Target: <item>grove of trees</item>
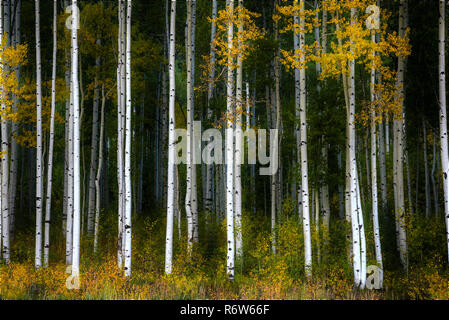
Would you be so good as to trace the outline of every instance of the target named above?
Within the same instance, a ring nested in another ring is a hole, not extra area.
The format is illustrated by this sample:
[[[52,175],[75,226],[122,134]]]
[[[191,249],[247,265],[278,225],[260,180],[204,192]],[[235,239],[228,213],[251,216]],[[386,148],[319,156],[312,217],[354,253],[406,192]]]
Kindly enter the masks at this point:
[[[17,297],[14,283],[22,269],[33,270],[30,285],[41,279],[51,296],[46,277],[57,271],[67,275],[59,285],[89,291],[90,276],[104,267],[134,286],[162,279],[182,292],[198,284],[222,286],[242,297],[280,297],[296,297],[298,288],[320,284],[332,299],[379,288],[385,298],[409,297],[449,298],[449,167],[445,78],[447,38],[445,1],[369,0],[63,0],[44,1],[0,0],[0,37],[1,167],[0,200],[1,216],[0,297]],[[218,288],[206,298],[220,296]]]

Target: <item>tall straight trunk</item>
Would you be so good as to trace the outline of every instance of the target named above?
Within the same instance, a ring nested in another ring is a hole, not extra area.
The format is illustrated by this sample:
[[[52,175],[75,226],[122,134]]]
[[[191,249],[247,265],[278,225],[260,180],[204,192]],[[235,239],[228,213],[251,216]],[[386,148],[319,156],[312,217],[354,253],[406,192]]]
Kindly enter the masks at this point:
[[[80,157],[80,108],[79,93],[78,70],[79,49],[78,48],[78,11],[73,9],[72,16],[72,45],[73,49],[72,56],[72,70],[71,74],[72,78],[73,94],[73,158],[73,174],[74,178],[73,205],[73,239],[72,244],[73,248],[72,269],[72,275],[76,280],[79,276],[80,243],[81,202]],[[77,9],[77,0],[72,0],[72,7]]]
[[[355,62],[353,58],[349,62],[348,94],[349,106],[347,124],[349,141],[348,146],[347,163],[349,166],[349,197],[352,232],[352,250],[353,260],[354,284],[356,288],[360,287],[363,289],[365,283],[366,275],[363,271],[364,267],[362,259],[362,253],[360,231],[363,226],[363,219],[359,220],[361,208],[358,199],[358,178],[356,154],[356,141],[355,118]],[[351,8],[351,25],[355,24],[356,16],[356,8]],[[351,52],[353,49],[353,41],[351,38]]]
[[[379,149],[380,183],[381,198],[380,205],[381,211],[385,214],[387,203],[387,189],[386,166],[386,156],[385,147],[384,128],[384,124],[382,121],[379,125]]]
[[[306,84],[305,59],[304,55],[300,55],[299,60],[297,56],[296,59],[300,61],[301,66],[299,71],[300,95],[300,103],[299,107],[300,111],[300,119],[301,157],[301,173],[302,179],[301,183],[302,195],[302,205],[303,227],[304,237],[305,259],[305,271],[308,279],[312,279],[312,258],[311,235],[310,227],[309,204],[308,166],[307,145],[307,128],[306,105]],[[304,32],[305,20],[304,16],[305,8],[305,2],[302,0],[299,1],[300,10],[299,15],[300,24],[299,25],[300,30],[295,29],[295,34],[299,34],[299,47],[302,52],[305,45],[305,36]],[[298,0],[295,0],[295,5],[298,6]]]
[[[377,133],[376,116],[376,112],[372,104],[371,111],[371,120],[370,124],[371,134],[371,178],[372,186],[371,190],[372,202],[372,214],[373,224],[374,238],[376,261],[379,267],[383,270],[382,253],[381,249],[380,234],[378,214],[378,197],[377,174]],[[371,103],[374,104],[376,98],[375,94],[376,72],[375,68],[373,66],[371,72],[370,90],[371,96]],[[371,37],[374,44],[376,41],[376,36],[374,32],[373,32]],[[373,59],[376,53],[373,49]]]
[[[236,253],[237,259],[241,259],[243,255],[242,240],[242,190],[241,175],[242,149],[242,119],[243,105],[242,101],[243,97],[242,93],[243,89],[243,65],[241,49],[241,42],[239,38],[238,43],[238,49],[239,53],[237,57],[236,84],[236,109],[235,138],[234,181],[234,208],[236,233],[235,235]],[[241,17],[239,13],[238,22],[238,31],[239,35],[243,33],[243,26]],[[243,7],[243,0],[239,0],[238,5],[241,10]]]
[[[226,159],[226,212],[227,234],[227,274],[231,282],[234,280],[235,256],[234,225],[234,154],[234,130],[232,122],[228,120],[227,122],[226,135],[226,151],[225,155]],[[234,36],[233,31],[234,26],[232,21],[228,21],[227,40],[227,48],[229,53],[227,71],[227,112],[228,116],[233,114],[234,94],[234,89],[233,82],[234,82],[233,59],[231,53],[234,50],[233,45],[233,40]],[[229,0],[227,9],[232,16],[234,12],[234,0]]]
[[[440,149],[443,178],[444,200],[444,213],[446,224],[446,239],[448,247],[448,253],[449,251],[449,184],[448,180],[449,170],[448,144],[447,125],[446,98],[445,62],[445,0],[440,0],[439,5],[439,76],[439,94],[440,110],[439,108],[440,116]]]
[[[125,276],[128,277],[131,275],[131,260],[132,248],[131,244],[132,238],[131,220],[132,210],[132,195],[131,172],[131,137],[132,133],[131,128],[132,105],[131,86],[131,30],[132,0],[128,0],[127,3],[126,34],[126,120],[125,143],[125,166],[124,170],[125,186],[125,222],[124,229],[125,235],[124,268]]]
[[[38,270],[42,265],[42,206],[43,188],[42,165],[42,91],[41,68],[40,18],[40,0],[35,0],[36,40],[36,92],[37,114],[37,123],[36,162],[36,235],[35,258],[35,266]]]
[[[9,213],[9,200],[8,196],[9,178],[9,150],[8,127],[8,121],[2,116],[1,123],[1,150],[3,155],[1,159],[1,167],[2,171],[1,178],[1,211],[2,227],[1,231],[2,239],[1,243],[2,245],[2,255],[5,263],[10,263],[10,256]],[[4,35],[3,24],[4,22],[9,24],[9,12],[7,2],[0,1],[0,36],[2,40]],[[5,101],[7,98],[8,93],[4,91],[3,86],[1,89],[1,96],[2,100],[1,107],[2,112],[6,112],[6,105]],[[0,69],[3,74],[8,67],[0,63]],[[4,17],[4,8],[5,10],[5,20]]]
[[[72,262],[72,258],[73,224],[73,180],[74,182],[73,166],[74,162],[73,161],[73,120],[74,112],[72,107],[73,103],[73,86],[71,76],[71,66],[68,70],[69,87],[70,95],[68,106],[69,111],[68,114],[68,125],[66,124],[68,128],[67,134],[68,138],[67,151],[67,157],[68,161],[67,168],[67,201],[66,224],[66,264],[71,266]],[[73,48],[71,44],[70,59],[71,59]],[[70,62],[68,65],[70,66]]]
[[[192,0],[186,0],[187,6],[186,43],[186,53],[187,75],[187,86],[186,90],[187,96],[187,171],[185,209],[187,217],[188,241],[188,250],[191,251],[194,241],[194,228],[193,205],[192,201],[193,177],[193,168],[194,164],[193,159],[194,150],[193,135],[193,106],[192,61]]]
[[[124,117],[125,109],[125,72],[124,67],[125,61],[125,47],[124,43],[125,25],[125,5],[124,0],[119,0],[118,14],[119,18],[118,54],[117,85],[118,95],[118,125],[117,132],[118,136],[117,141],[117,170],[118,192],[118,247],[117,258],[119,268],[123,268],[123,257],[125,237],[123,233],[124,219],[124,177],[123,173],[124,159],[124,133],[125,121]]]
[[[100,183],[101,175],[103,167],[104,131],[105,116],[104,113],[106,98],[104,90],[104,84],[102,84],[102,88],[101,90],[102,94],[102,98],[100,118],[100,129],[99,144],[98,165],[95,182],[96,193],[95,206],[95,213],[94,236],[94,252],[97,253],[98,243],[99,230],[100,216],[101,202],[100,195]]]
[[[13,135],[18,135],[18,124],[12,120],[11,127],[11,147],[10,166],[9,189],[9,214],[10,236],[11,240],[14,236],[16,207],[17,181],[19,147]],[[13,37],[12,42],[15,48],[21,43],[21,34],[20,30],[21,16],[21,0],[13,0],[11,8],[11,13],[14,12],[15,22],[12,28],[12,33]],[[18,101],[17,95],[13,94],[13,111],[17,113]],[[16,74],[20,89],[20,74],[21,66],[19,65],[16,70]]]
[[[196,172],[197,168],[197,151],[197,147],[193,142],[192,147],[192,158],[193,162],[192,171],[192,208],[193,230],[193,242],[196,243],[199,241],[199,230],[198,211],[198,207],[197,176]],[[194,89],[195,83],[195,60],[196,26],[196,0],[192,1],[192,17],[191,40],[191,53],[192,65],[191,80],[192,114],[192,118],[191,120],[193,124],[194,119],[195,101],[195,93]],[[195,135],[199,133],[192,129],[192,142],[196,141]]]
[[[98,76],[101,60],[98,56],[96,59],[96,67],[95,71],[96,73],[94,81],[94,90],[93,113],[92,124],[91,147],[91,154],[89,174],[88,195],[87,227],[87,235],[91,237],[94,233],[95,205],[96,198],[95,194],[96,192],[96,188],[95,184],[97,167],[98,155],[98,143],[99,135],[98,131],[99,121],[98,111],[99,107],[100,91],[100,87],[98,83]],[[102,41],[98,39],[96,42],[96,45],[100,45]]]
[[[67,96],[65,104],[65,141],[64,164],[64,197],[63,202],[62,223],[62,227],[63,233],[66,237],[66,241],[68,239],[67,234],[67,226],[69,207],[69,178],[70,174],[69,165],[70,145],[70,141],[71,141],[69,128],[70,124],[70,93],[71,89],[70,70],[70,61],[68,51],[69,50],[65,49],[65,74],[66,92]],[[68,4],[68,0],[64,0],[64,6],[66,7]],[[66,250],[67,252],[67,248],[71,247],[66,244]]]
[[[394,134],[394,166],[393,164],[395,184],[393,184],[395,197],[395,212],[397,228],[397,237],[401,262],[403,265],[404,269],[408,269],[407,245],[405,225],[405,212],[404,189],[403,164],[404,160],[403,151],[403,123],[404,119],[393,120]],[[400,97],[404,97],[405,60],[405,58],[399,55],[398,62],[398,75],[397,84]],[[399,17],[399,36],[404,39],[407,26],[405,22],[406,20],[406,12],[407,0],[400,0]],[[401,100],[401,116],[405,115],[403,99]]]
[[[48,266],[49,259],[50,237],[51,208],[52,190],[52,182],[53,160],[54,137],[55,133],[55,123],[56,91],[56,84],[57,44],[57,0],[54,0],[53,7],[53,53],[52,80],[51,103],[50,132],[47,175],[47,189],[45,210],[46,210],[45,216],[44,251],[44,267]]]
[[[171,7],[170,30],[169,53],[169,129],[168,152],[168,176],[167,184],[168,188],[167,195],[167,219],[166,232],[165,255],[165,274],[171,274],[172,270],[173,244],[173,222],[175,207],[176,207],[175,200],[175,138],[175,92],[176,88],[175,77],[175,44],[176,22],[176,0],[171,0]]]

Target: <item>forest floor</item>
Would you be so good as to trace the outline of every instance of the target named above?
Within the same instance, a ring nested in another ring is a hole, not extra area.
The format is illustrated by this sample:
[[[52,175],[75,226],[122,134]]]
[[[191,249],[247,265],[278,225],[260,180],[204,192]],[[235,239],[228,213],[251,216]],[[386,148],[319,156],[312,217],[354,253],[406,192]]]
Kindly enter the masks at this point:
[[[11,252],[12,263],[0,266],[0,299],[63,300],[67,299],[88,300],[163,300],[167,299],[260,300],[317,300],[324,299],[379,300],[412,299],[449,299],[449,271],[443,245],[439,245],[438,218],[425,223],[415,222],[409,233],[409,252],[410,266],[407,272],[395,263],[395,250],[385,246],[384,251],[385,270],[383,290],[353,290],[351,266],[347,262],[347,248],[343,224],[334,223],[328,240],[318,240],[317,234],[313,235],[314,268],[312,282],[305,279],[301,226],[296,219],[287,219],[280,224],[277,230],[277,255],[271,254],[270,233],[265,218],[251,220],[250,228],[244,229],[244,261],[238,261],[234,283],[227,280],[226,271],[226,236],[224,223],[202,223],[200,242],[189,255],[184,235],[174,241],[173,273],[169,276],[164,275],[164,221],[141,218],[134,223],[133,236],[132,277],[125,279],[121,270],[117,267],[116,238],[114,216],[106,217],[100,235],[100,250],[95,255],[92,249],[93,241],[85,236],[82,242],[80,286],[78,290],[66,287],[71,272],[64,263],[65,243],[61,230],[53,230],[49,268],[34,269],[34,235],[31,231],[17,232]],[[373,245],[369,239],[371,235],[367,231],[368,265],[373,264]],[[427,239],[419,235],[429,234],[428,230],[434,230]],[[318,245],[321,254],[317,260]]]

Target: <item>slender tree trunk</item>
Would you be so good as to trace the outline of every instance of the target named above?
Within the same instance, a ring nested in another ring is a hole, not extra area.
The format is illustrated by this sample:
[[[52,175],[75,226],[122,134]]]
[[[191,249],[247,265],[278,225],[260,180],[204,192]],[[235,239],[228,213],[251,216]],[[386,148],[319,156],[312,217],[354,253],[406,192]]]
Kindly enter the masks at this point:
[[[53,161],[54,138],[55,132],[55,119],[56,97],[56,83],[57,45],[57,0],[54,0],[53,7],[54,12],[53,15],[53,55],[52,78],[51,108],[50,129],[49,153],[48,156],[47,183],[45,223],[45,230],[44,237],[45,235],[44,246],[44,267],[48,267],[49,258],[50,238],[51,201],[52,197],[52,183]]]
[[[10,168],[9,191],[9,215],[10,235],[10,239],[14,238],[16,207],[17,181],[18,157],[19,147],[13,135],[18,135],[18,124],[14,121],[11,122],[11,147]],[[13,39],[12,41],[15,48],[21,43],[21,34],[20,30],[21,16],[21,0],[13,0],[12,4],[11,11],[15,10],[15,23],[12,27],[13,33]],[[19,103],[17,95],[13,93],[13,111],[17,112],[18,103]],[[20,74],[21,66],[19,65],[16,71],[19,87],[20,89]]]
[[[125,62],[125,46],[124,42],[125,32],[125,11],[126,9],[124,0],[120,0],[118,9],[119,21],[118,53],[118,58],[119,60],[117,74],[118,106],[118,121],[117,164],[118,186],[118,253],[117,251],[119,268],[123,268],[123,259],[125,239],[123,231],[124,223],[124,174],[124,144],[125,112],[125,81],[126,77],[124,68]]]
[[[37,120],[37,133],[36,156],[36,237],[35,260],[35,266],[38,270],[42,265],[42,206],[43,188],[42,165],[42,91],[41,68],[41,54],[40,31],[40,0],[35,0],[36,26],[36,64],[37,68],[36,81]]]
[[[348,149],[347,162],[349,166],[349,197],[352,231],[352,246],[353,258],[354,280],[355,288],[364,287],[364,280],[366,276],[363,272],[362,250],[361,245],[360,230],[363,225],[363,220],[359,221],[360,212],[361,208],[358,202],[358,178],[356,154],[356,141],[355,118],[355,62],[353,58],[349,63],[348,95],[349,102],[349,106],[347,123],[349,140]],[[356,8],[351,8],[351,25],[355,23],[356,15]],[[351,52],[353,49],[353,42],[351,38]]]
[[[187,170],[186,191],[185,208],[187,217],[188,241],[188,249],[190,253],[194,242],[194,228],[193,205],[192,201],[193,177],[193,166],[195,166],[193,160],[194,149],[193,134],[193,103],[192,64],[192,0],[186,0],[187,6],[186,42],[186,53],[187,75],[187,86],[186,90],[187,94]]]
[[[243,105],[242,101],[243,97],[242,93],[243,91],[243,75],[242,44],[238,36],[238,49],[239,53],[237,57],[236,84],[236,109],[235,138],[234,181],[234,198],[235,230],[235,235],[236,255],[238,260],[242,259],[243,254],[242,241],[242,192],[241,173],[242,151],[242,119]],[[243,32],[243,22],[239,10],[238,25],[238,33],[240,36]],[[239,0],[238,5],[241,10],[243,7],[243,0]]]
[[[301,148],[301,173],[302,179],[301,183],[302,195],[302,203],[304,242],[305,254],[305,269],[306,275],[309,280],[312,278],[312,257],[311,236],[310,227],[309,204],[308,164],[307,147],[307,128],[306,105],[306,83],[305,60],[305,55],[300,55],[299,60],[301,67],[299,71],[300,95],[300,126]],[[302,0],[299,1],[300,30],[296,29],[294,33],[299,34],[299,47],[301,51],[304,50],[305,42],[305,36],[304,32],[305,22],[304,14],[305,10],[305,2]],[[295,0],[295,5],[298,6],[298,0]]]
[[[400,258],[403,265],[404,269],[408,269],[407,245],[405,225],[405,214],[404,191],[403,162],[404,162],[403,149],[403,119],[397,119],[393,121],[394,123],[394,155],[394,169],[395,183],[393,184],[395,188],[395,210],[397,227]],[[404,97],[405,58],[399,55],[398,62],[398,81],[397,79],[399,93],[400,97]],[[399,36],[404,39],[407,26],[405,22],[406,20],[406,12],[407,0],[400,0],[399,19]],[[401,99],[401,115],[405,115],[403,102]]]
[[[95,214],[94,237],[94,252],[97,253],[98,243],[99,230],[100,216],[101,203],[100,194],[100,183],[101,175],[103,167],[103,153],[104,145],[103,147],[104,137],[104,129],[105,117],[104,112],[106,100],[104,89],[104,84],[102,84],[102,88],[101,90],[102,94],[102,98],[100,118],[100,127],[99,146],[98,165],[95,183],[96,189]]]
[[[96,73],[94,81],[94,90],[93,113],[92,124],[91,147],[91,155],[89,177],[88,193],[87,232],[87,236],[92,236],[94,232],[95,215],[96,189],[95,183],[98,157],[98,143],[99,135],[98,131],[99,121],[98,111],[100,95],[100,87],[98,83],[98,76],[101,60],[98,56],[96,59]],[[101,40],[96,40],[96,46],[101,45]]]
[[[171,0],[171,7],[170,30],[169,53],[169,130],[168,153],[168,179],[167,183],[168,187],[167,198],[167,219],[166,234],[165,257],[165,274],[171,274],[172,270],[173,242],[173,222],[175,207],[175,145],[175,92],[176,88],[175,79],[175,43],[176,21],[176,0]]]
[[[233,125],[228,118],[226,132],[226,205],[227,241],[227,273],[230,281],[234,281],[235,255],[234,226],[234,162],[234,130]],[[227,42],[227,47],[229,55],[227,65],[227,111],[228,117],[233,114],[234,96],[234,72],[232,66],[234,62],[232,57],[234,32],[233,31],[234,26],[232,21],[228,21]],[[227,11],[232,15],[234,14],[234,0],[229,0]]]
[[[376,72],[374,66],[371,70],[371,84],[370,88],[371,94],[371,103],[373,104],[371,107],[371,121],[370,125],[371,129],[371,178],[372,186],[371,190],[372,200],[372,214],[373,224],[374,238],[376,261],[379,267],[383,270],[382,253],[381,249],[380,234],[378,214],[378,197],[377,174],[377,136],[376,128],[377,130],[376,119],[376,112],[374,107],[374,103],[376,98],[375,94]],[[372,36],[372,43],[376,42],[376,36],[373,31]],[[376,54],[373,49],[373,59]],[[382,277],[380,280],[382,281]]]
[[[444,200],[444,214],[446,222],[446,237],[449,253],[449,184],[448,180],[449,170],[448,144],[447,125],[446,98],[445,62],[445,0],[440,0],[439,5],[440,14],[439,19],[439,83],[440,121],[440,148],[442,168],[443,178]]]
[[[131,128],[132,104],[131,89],[131,30],[132,0],[127,0],[127,15],[126,24],[127,28],[126,33],[126,120],[125,143],[125,169],[124,173],[125,183],[125,219],[124,223],[125,241],[125,250],[124,255],[125,261],[124,266],[125,276],[128,277],[131,275],[131,254],[132,256],[131,247],[132,235],[131,231],[132,201],[131,165],[131,137],[132,133]]]
[[[79,49],[78,48],[78,10],[72,10],[72,45],[73,49],[72,58],[72,75],[73,97],[73,108],[74,112],[73,121],[73,156],[74,160],[73,171],[74,180],[73,213],[73,240],[72,244],[73,248],[72,269],[72,275],[76,280],[79,276],[80,243],[81,200],[80,161],[80,108],[79,93],[78,70]],[[77,0],[72,0],[72,4],[73,8],[77,8]]]
[[[9,178],[9,149],[8,126],[8,121],[2,116],[1,123],[1,152],[2,150],[1,167],[2,171],[1,178],[1,197],[2,229],[2,255],[5,263],[10,263],[10,238],[9,229],[10,231],[9,222],[9,200],[8,196]],[[2,40],[4,35],[3,24],[4,23],[9,25],[8,3],[1,1],[0,0],[0,36]],[[8,94],[2,86],[1,91],[1,96],[2,100],[1,107],[2,112],[6,112],[6,105],[5,101]],[[0,70],[3,76],[3,74],[8,67],[2,64],[0,66]],[[7,27],[5,32],[8,32]]]

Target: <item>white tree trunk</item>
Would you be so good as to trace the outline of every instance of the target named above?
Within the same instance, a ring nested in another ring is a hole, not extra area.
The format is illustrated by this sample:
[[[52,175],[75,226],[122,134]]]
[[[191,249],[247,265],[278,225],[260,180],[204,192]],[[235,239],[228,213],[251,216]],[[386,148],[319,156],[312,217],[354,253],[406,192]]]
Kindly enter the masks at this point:
[[[80,161],[80,112],[79,93],[78,70],[79,49],[78,48],[78,10],[72,10],[72,45],[73,49],[72,56],[72,69],[73,103],[73,109],[74,113],[73,118],[73,170],[74,180],[73,203],[73,240],[72,244],[73,248],[72,269],[72,275],[75,279],[79,277],[80,242],[81,199],[80,186],[81,188]],[[73,9],[77,7],[77,0],[72,0]]]
[[[104,89],[104,85],[103,83],[101,93],[102,91],[102,98],[100,120],[100,127],[99,146],[98,165],[95,182],[96,191],[95,210],[95,214],[94,237],[94,252],[97,253],[98,244],[99,228],[101,203],[100,194],[100,182],[102,170],[103,162],[103,158],[104,126],[105,121],[104,116],[104,111],[106,100]]]
[[[41,68],[40,18],[40,0],[35,0],[36,38],[36,66],[37,70],[36,79],[36,93],[37,115],[37,133],[36,156],[36,235],[35,258],[35,266],[38,270],[42,265],[42,206],[43,188],[42,165],[42,91]]]
[[[376,116],[376,112],[373,105],[371,108],[371,124],[370,122],[371,130],[371,161],[372,201],[372,214],[373,224],[374,238],[376,261],[379,267],[383,270],[382,254],[381,250],[380,233],[378,215],[378,198],[377,175],[377,155]],[[375,94],[376,72],[373,67],[371,70],[371,85],[370,89],[371,93],[371,102],[374,103],[375,101]],[[372,37],[372,41],[375,42],[377,38],[373,32]],[[373,50],[373,57],[376,54]],[[382,284],[382,277],[381,279],[380,279]]]
[[[18,164],[18,155],[19,147],[16,141],[13,137],[18,134],[18,130],[19,126],[16,122],[12,121],[11,126],[11,149],[10,166],[9,189],[9,214],[10,236],[12,240],[14,236],[16,208],[17,180]],[[20,25],[21,21],[20,17],[21,13],[21,0],[13,0],[11,7],[11,13],[14,12],[15,16],[15,24],[12,28],[13,38],[12,42],[15,48],[21,43]],[[13,94],[13,111],[17,112],[18,103],[19,103],[17,95]],[[21,66],[19,65],[16,70],[16,74],[20,89],[20,72]]]
[[[306,74],[304,66],[305,60],[305,55],[300,55],[299,60],[302,66],[299,71],[300,93],[300,126],[301,148],[301,173],[302,179],[301,183],[302,195],[302,208],[304,240],[305,256],[305,270],[307,278],[312,279],[312,257],[311,236],[310,225],[309,202],[308,168],[307,141],[307,127],[306,104]],[[295,33],[299,33],[299,47],[301,51],[304,50],[305,42],[305,33],[304,35],[305,19],[304,15],[305,9],[305,2],[302,0],[299,1],[300,9],[300,30],[295,29]],[[295,5],[298,5],[298,0],[295,0]]]
[[[237,57],[236,84],[236,109],[235,138],[234,181],[234,204],[235,224],[236,232],[235,237],[236,253],[237,259],[241,259],[243,255],[242,238],[242,190],[241,177],[242,147],[242,131],[243,93],[243,65],[241,49],[241,42],[239,38],[238,45],[239,53]],[[243,23],[239,14],[238,21],[238,34],[243,34]],[[243,0],[238,0],[238,6],[243,9]]]
[[[44,267],[48,266],[49,259],[50,237],[51,202],[52,197],[52,182],[53,160],[53,155],[55,128],[54,119],[55,121],[56,93],[56,83],[57,45],[57,0],[54,0],[53,15],[53,55],[52,78],[51,108],[50,129],[50,135],[48,159],[47,180],[47,187],[46,202],[45,211],[46,209],[45,217],[44,250]]]
[[[166,234],[165,257],[165,274],[171,274],[172,270],[173,242],[173,222],[175,206],[175,144],[175,92],[176,88],[175,77],[175,44],[176,22],[176,0],[171,0],[171,7],[170,29],[169,58],[169,130],[168,153],[168,179],[167,183],[168,187],[167,196],[167,219]]]
[[[99,119],[98,114],[100,94],[100,88],[98,82],[98,74],[100,66],[101,60],[98,56],[96,59],[96,73],[94,81],[94,90],[93,113],[92,125],[91,144],[91,155],[89,176],[88,193],[87,230],[88,237],[94,234],[95,205],[96,199],[95,192],[96,194],[96,188],[95,184],[96,176],[98,154],[98,147],[99,131],[98,133]],[[101,40],[97,40],[95,44],[99,45],[101,44]]]
[[[192,195],[193,183],[193,167],[195,166],[193,162],[194,145],[193,140],[193,100],[192,67],[192,0],[186,0],[187,8],[186,41],[187,86],[186,90],[187,100],[187,165],[186,190],[185,207],[187,218],[188,239],[187,240],[189,253],[192,249],[194,240],[194,224]]]
[[[125,261],[124,266],[125,276],[128,277],[131,275],[131,245],[132,235],[131,231],[132,199],[131,168],[131,134],[132,136],[131,125],[132,108],[131,93],[131,24],[132,4],[132,0],[127,0],[127,15],[126,24],[127,28],[126,33],[126,120],[125,143],[125,169],[124,173],[125,183],[125,215],[124,228],[125,238],[124,257]]]
[[[117,256],[119,269],[123,267],[123,258],[125,238],[123,233],[124,219],[124,177],[123,173],[124,161],[124,139],[125,117],[125,81],[126,77],[124,68],[125,62],[125,46],[124,42],[125,32],[125,5],[124,0],[119,0],[118,14],[119,18],[118,54],[117,84],[118,96],[118,115],[117,162],[118,190],[118,249]]]
[[[1,164],[2,173],[1,178],[1,202],[2,224],[3,228],[1,229],[2,233],[2,255],[5,263],[10,263],[10,240],[9,229],[10,231],[9,222],[9,200],[8,196],[9,178],[9,149],[8,126],[8,121],[2,116],[1,123],[1,149],[2,153]],[[0,36],[4,37],[3,27],[3,23],[9,24],[9,19],[3,19],[4,12],[3,11],[5,6],[8,12],[8,5],[4,6],[4,2],[0,0]],[[5,92],[3,86],[1,89],[1,96],[2,100],[1,107],[2,112],[6,112],[6,105],[5,101],[8,94],[9,93]],[[7,67],[1,63],[0,68],[3,76],[4,71]],[[7,18],[8,13],[4,16]]]
[[[361,249],[360,236],[360,226],[364,222],[359,220],[358,193],[357,185],[358,185],[357,171],[356,150],[355,112],[355,63],[353,59],[349,61],[349,67],[348,92],[349,106],[347,123],[348,129],[348,136],[349,140],[348,147],[347,163],[349,166],[349,196],[350,212],[352,231],[352,250],[353,260],[354,284],[356,288],[360,287],[363,275],[362,272]],[[355,8],[351,8],[351,24],[355,23],[356,10]]]
[[[448,253],[449,251],[449,183],[448,179],[449,171],[448,143],[447,124],[446,99],[445,61],[445,7],[445,0],[440,0],[439,7],[439,61],[439,84],[440,120],[440,148],[442,168],[443,178],[444,200],[444,214],[446,222],[446,239],[448,247]]]
[[[234,162],[234,131],[233,124],[227,120],[226,137],[226,200],[226,212],[227,234],[227,273],[230,280],[234,281],[235,255],[234,226]],[[233,65],[233,60],[230,54],[228,59],[227,82],[227,111],[228,117],[233,114],[234,96],[234,72],[231,66]],[[231,53],[233,49],[233,39],[234,35],[233,29],[234,27],[232,22],[228,22],[227,43],[228,53]],[[229,0],[228,7],[230,14],[233,14],[234,10],[234,0]]]
[[[399,120],[394,120],[394,144],[395,162],[393,167],[394,171],[395,181],[394,185],[395,189],[395,210],[397,227],[400,258],[403,265],[404,269],[408,270],[407,244],[405,225],[405,213],[404,188],[403,165],[404,158],[403,153],[403,119]],[[399,55],[398,62],[398,75],[397,84],[400,96],[404,97],[405,58]],[[399,36],[403,38],[407,27],[406,22],[406,11],[407,0],[401,0],[399,10]],[[404,113],[403,100],[401,100],[401,104],[402,116]]]

